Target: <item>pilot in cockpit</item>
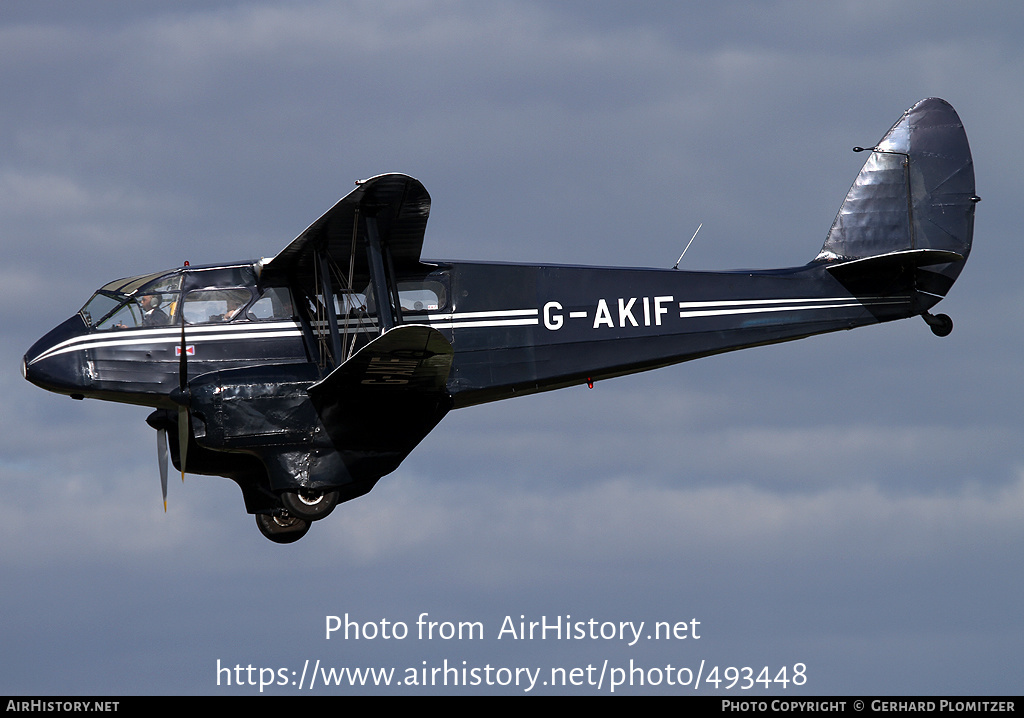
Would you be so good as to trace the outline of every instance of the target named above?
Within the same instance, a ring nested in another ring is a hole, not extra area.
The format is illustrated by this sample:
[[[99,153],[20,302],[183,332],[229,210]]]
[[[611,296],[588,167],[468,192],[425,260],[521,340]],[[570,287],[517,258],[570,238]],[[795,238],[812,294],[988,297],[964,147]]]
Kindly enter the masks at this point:
[[[144,295],[139,298],[139,303],[143,311],[142,326],[162,326],[170,323],[170,319],[168,315],[164,310],[160,308],[160,297],[157,295]]]

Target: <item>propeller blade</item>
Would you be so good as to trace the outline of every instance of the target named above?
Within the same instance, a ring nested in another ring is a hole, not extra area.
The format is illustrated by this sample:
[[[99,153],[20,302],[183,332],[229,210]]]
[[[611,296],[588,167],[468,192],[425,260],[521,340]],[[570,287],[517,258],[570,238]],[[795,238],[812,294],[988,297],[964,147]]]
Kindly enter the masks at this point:
[[[182,481],[184,481],[189,434],[189,411],[184,405],[179,408],[178,421],[179,457],[182,477]]]
[[[187,406],[188,377],[187,368],[187,352],[184,308],[181,310],[181,339],[179,363],[179,389],[183,401],[180,405],[178,416],[179,457],[181,473],[183,483],[186,469],[186,461],[189,433],[189,412]]]
[[[164,508],[165,514],[167,510],[167,490],[168,468],[168,454],[166,430],[162,428],[158,430],[157,448],[158,450],[158,460],[160,472],[160,477]]]
[[[179,360],[179,390],[184,392],[187,387],[188,382],[187,365],[187,356],[186,333],[184,312],[182,310],[181,315],[181,338]]]

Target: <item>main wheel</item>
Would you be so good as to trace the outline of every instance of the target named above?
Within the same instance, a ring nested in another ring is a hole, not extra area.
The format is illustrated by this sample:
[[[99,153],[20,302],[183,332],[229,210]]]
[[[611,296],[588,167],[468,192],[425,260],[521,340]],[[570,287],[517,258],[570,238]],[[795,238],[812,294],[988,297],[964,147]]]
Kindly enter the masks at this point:
[[[291,543],[300,540],[308,531],[311,525],[308,521],[286,514],[271,514],[261,513],[254,516],[260,532],[268,539],[276,543],[283,544]]]
[[[338,490],[306,489],[299,489],[295,491],[286,491],[281,494],[281,501],[289,513],[294,516],[307,521],[314,521],[322,519],[329,515],[338,503],[339,495]]]

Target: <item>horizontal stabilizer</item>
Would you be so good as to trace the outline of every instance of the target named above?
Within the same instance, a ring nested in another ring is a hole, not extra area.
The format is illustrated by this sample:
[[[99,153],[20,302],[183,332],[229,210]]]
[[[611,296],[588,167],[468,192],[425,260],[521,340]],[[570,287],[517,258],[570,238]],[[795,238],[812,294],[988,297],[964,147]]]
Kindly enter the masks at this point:
[[[875,256],[827,265],[826,269],[855,295],[874,294],[889,294],[914,290],[920,290],[944,296],[952,284],[952,280],[937,272],[921,271],[922,267],[962,263],[966,258],[957,252],[934,249],[918,249],[891,252]]]

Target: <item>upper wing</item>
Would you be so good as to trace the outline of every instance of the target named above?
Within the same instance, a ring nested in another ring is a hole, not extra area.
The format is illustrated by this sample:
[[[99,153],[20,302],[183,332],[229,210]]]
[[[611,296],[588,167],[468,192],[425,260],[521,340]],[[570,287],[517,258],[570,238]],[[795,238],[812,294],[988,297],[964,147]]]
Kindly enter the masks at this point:
[[[418,264],[430,207],[430,196],[418,180],[403,174],[390,173],[359,181],[356,188],[340,200],[262,268],[261,279],[270,283],[293,280],[306,285],[316,286],[317,253],[323,253],[344,273],[351,272],[353,285],[365,284],[369,276],[366,248],[366,218],[374,217],[381,244],[387,248],[396,270]],[[336,289],[341,289],[336,276],[331,275]]]

